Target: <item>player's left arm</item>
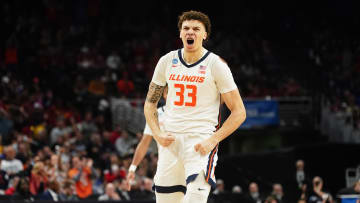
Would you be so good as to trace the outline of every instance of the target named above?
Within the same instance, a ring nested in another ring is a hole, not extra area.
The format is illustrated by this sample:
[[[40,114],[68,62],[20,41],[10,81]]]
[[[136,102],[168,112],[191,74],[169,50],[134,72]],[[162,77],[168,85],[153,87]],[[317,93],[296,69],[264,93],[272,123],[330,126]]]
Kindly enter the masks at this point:
[[[224,139],[230,135],[245,121],[246,117],[246,111],[241,97],[238,89],[225,93],[221,95],[227,107],[230,111],[231,112],[229,116],[225,121],[220,129],[217,131],[215,133],[212,137],[217,143],[221,142]]]
[[[221,128],[216,131],[213,136],[196,145],[195,146],[195,150],[199,152],[203,155],[207,154],[219,143],[234,132],[246,119],[246,113],[244,105],[238,89],[236,89],[229,92],[221,94],[222,99],[228,108],[231,112],[229,116],[223,124]]]
[[[141,140],[137,146],[135,151],[133,159],[131,164],[137,166],[138,166],[141,161],[142,161],[146,154],[150,145],[152,140],[152,136],[150,135],[144,134]]]
[[[226,105],[231,112],[230,116],[226,120],[221,128],[216,131],[213,136],[212,136],[200,143],[195,146],[195,150],[199,152],[203,155],[205,155],[215,148],[217,144],[233,133],[244,121],[246,117],[246,113],[244,105],[238,89],[235,83],[230,69],[225,61],[219,58],[219,60],[215,60],[212,70],[212,74],[219,90],[221,94],[221,99]]]
[[[139,164],[143,159],[144,158],[147,151],[152,140],[152,136],[150,135],[144,134],[142,138],[136,148],[133,159],[131,165],[137,167]],[[135,177],[135,172],[136,168],[132,170],[129,169],[126,179],[126,184],[128,192],[129,191],[131,190],[131,181],[133,181]]]

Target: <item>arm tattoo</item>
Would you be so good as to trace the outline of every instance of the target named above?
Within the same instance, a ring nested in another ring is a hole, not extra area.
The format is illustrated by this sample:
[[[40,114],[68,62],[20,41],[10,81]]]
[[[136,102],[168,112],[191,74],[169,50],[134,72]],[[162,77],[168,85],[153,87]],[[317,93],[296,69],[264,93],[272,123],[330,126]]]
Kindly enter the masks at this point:
[[[156,110],[154,113],[155,122],[158,124],[159,124],[158,116],[158,112]]]
[[[163,93],[165,86],[161,86],[154,84],[156,83],[151,82],[149,86],[149,89],[147,94],[146,101],[150,102],[151,103],[157,103],[160,99]]]

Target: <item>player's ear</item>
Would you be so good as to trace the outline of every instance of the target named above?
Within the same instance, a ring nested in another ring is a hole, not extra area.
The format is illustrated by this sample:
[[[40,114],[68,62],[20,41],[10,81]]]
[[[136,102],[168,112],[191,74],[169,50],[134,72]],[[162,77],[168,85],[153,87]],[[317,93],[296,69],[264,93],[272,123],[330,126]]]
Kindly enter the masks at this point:
[[[205,32],[203,39],[204,40],[208,39],[207,38],[207,32]]]

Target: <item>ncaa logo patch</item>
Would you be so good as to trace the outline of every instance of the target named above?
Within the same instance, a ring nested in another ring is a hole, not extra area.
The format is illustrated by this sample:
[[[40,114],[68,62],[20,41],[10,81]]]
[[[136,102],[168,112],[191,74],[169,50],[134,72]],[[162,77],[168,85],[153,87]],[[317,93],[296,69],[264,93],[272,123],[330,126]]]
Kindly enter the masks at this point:
[[[178,60],[179,59],[174,58],[172,61],[172,67],[177,67],[178,65],[177,66]]]

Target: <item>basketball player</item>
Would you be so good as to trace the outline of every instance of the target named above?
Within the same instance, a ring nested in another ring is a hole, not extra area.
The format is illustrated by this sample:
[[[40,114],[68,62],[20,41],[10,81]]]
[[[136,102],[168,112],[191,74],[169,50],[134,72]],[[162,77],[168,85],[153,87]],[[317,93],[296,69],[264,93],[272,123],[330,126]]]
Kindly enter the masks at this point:
[[[143,135],[140,141],[137,146],[133,157],[132,162],[128,170],[128,173],[126,178],[127,190],[130,191],[131,189],[131,184],[133,180],[134,182],[135,176],[135,172],[138,166],[145,156],[146,153],[152,141],[152,133],[150,127],[146,124],[145,129],[144,127]],[[162,106],[157,109],[158,113],[158,118],[160,126],[160,128],[163,128],[165,106]],[[166,86],[163,93],[163,97],[166,101],[167,93],[167,86]],[[221,105],[223,102],[221,98],[221,100]]]
[[[157,142],[160,146],[157,170],[154,178],[156,199],[157,203],[179,202],[192,203],[206,203],[211,187],[215,187],[215,177],[214,172],[217,160],[218,144],[236,130],[247,117],[243,103],[229,67],[220,57],[204,48],[202,43],[210,37],[211,25],[208,16],[203,13],[195,11],[188,11],[179,16],[178,27],[183,45],[182,49],[172,51],[160,58],[154,72],[149,88],[144,107],[144,113],[148,124]],[[157,104],[166,85],[168,86],[168,94],[167,98],[164,125],[164,130],[160,130],[157,112]],[[217,129],[220,103],[220,95],[231,112],[221,128]]]

